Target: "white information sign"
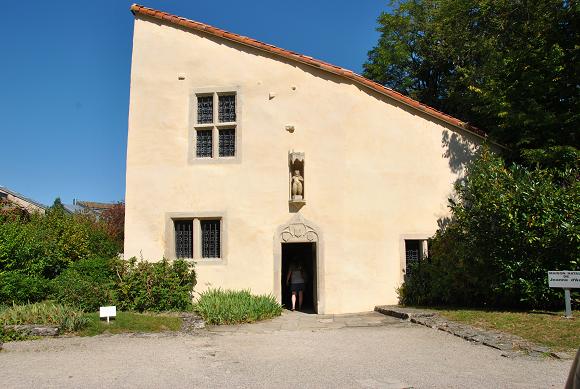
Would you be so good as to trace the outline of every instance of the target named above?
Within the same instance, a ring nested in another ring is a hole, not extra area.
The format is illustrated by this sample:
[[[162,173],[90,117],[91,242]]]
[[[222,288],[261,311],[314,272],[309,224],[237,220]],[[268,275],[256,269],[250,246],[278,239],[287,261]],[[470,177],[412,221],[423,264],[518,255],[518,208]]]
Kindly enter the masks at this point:
[[[116,306],[107,306],[103,307],[100,307],[100,318],[107,318],[107,322],[109,322],[109,318],[112,317],[116,317]]]
[[[580,288],[580,271],[549,271],[548,274],[549,287],[554,288],[563,288],[567,289],[572,288]]]

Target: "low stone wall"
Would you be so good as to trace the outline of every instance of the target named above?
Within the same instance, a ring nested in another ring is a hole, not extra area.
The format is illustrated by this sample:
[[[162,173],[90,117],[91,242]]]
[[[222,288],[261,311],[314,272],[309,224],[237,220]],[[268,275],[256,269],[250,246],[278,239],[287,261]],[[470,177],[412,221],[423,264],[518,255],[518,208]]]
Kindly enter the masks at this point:
[[[58,326],[36,325],[5,325],[4,328],[6,330],[17,332],[27,336],[58,336],[60,331]]]

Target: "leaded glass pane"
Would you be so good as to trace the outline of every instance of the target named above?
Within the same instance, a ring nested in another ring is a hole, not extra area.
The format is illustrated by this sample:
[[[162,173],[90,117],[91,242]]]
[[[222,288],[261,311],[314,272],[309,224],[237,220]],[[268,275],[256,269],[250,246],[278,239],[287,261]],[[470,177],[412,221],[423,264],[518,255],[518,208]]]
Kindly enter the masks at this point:
[[[175,249],[177,258],[193,258],[193,227],[192,220],[174,221],[175,233]]]
[[[208,158],[206,157],[212,158],[212,130],[197,130],[196,151],[196,157],[201,158]]]
[[[235,129],[219,129],[219,157],[230,157],[235,156]]]
[[[222,95],[218,97],[218,114],[219,122],[236,122],[236,95]]]
[[[405,273],[407,277],[411,277],[412,273],[412,264],[421,261],[420,254],[420,246],[423,242],[416,240],[405,240],[405,252],[406,266]]]
[[[197,123],[202,124],[209,123],[213,123],[213,96],[212,95],[208,96],[197,96]]]
[[[220,258],[220,220],[200,220],[201,231],[202,257],[205,258]]]

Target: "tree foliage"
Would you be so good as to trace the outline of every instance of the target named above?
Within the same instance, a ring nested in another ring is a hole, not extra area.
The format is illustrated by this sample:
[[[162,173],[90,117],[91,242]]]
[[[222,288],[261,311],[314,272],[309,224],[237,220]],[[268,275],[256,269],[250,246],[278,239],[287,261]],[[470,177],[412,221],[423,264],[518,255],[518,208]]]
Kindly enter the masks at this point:
[[[10,208],[5,212],[0,212],[0,302],[17,303],[40,301],[50,294],[50,280],[58,276],[74,263],[92,258],[114,258],[118,252],[117,244],[108,235],[103,223],[96,220],[94,216],[86,214],[68,214],[58,199],[47,211],[45,215],[34,213],[24,213],[16,208]]]
[[[62,207],[52,207],[43,215],[34,213],[24,218],[14,218],[14,215],[0,215],[0,273],[8,271],[17,271],[33,276],[52,278],[59,274],[72,263],[85,258],[96,257],[110,258],[116,256],[118,252],[115,242],[109,238],[103,224],[98,222],[93,216],[86,214],[67,214]]]
[[[120,252],[124,251],[123,250],[124,240],[124,229],[125,211],[125,207],[124,203],[118,203],[109,208],[103,211],[100,218],[104,225],[105,230],[111,239],[113,239],[116,243]]]
[[[579,84],[580,43],[578,37],[580,14],[577,2],[557,0],[403,0],[391,2],[391,10],[381,14],[378,20],[380,36],[378,43],[369,53],[369,57],[364,66],[364,76],[488,131],[493,138],[517,151],[524,149],[568,145],[577,146],[580,121]]]
[[[580,270],[580,183],[577,169],[528,169],[516,164],[506,169],[501,158],[484,149],[480,157],[468,167],[467,178],[456,185],[454,198],[450,200],[452,217],[446,227],[438,231],[430,243],[429,259],[419,264],[401,290],[400,296],[403,303],[534,308],[548,308],[561,305],[561,291],[548,288],[547,270]]]

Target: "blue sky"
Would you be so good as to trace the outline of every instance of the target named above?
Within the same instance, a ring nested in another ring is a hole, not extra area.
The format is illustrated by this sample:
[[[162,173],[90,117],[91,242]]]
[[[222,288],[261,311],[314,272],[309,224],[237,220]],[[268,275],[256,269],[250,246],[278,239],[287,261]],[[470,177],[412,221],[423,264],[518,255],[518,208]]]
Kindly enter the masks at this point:
[[[133,19],[129,9],[131,1],[116,0],[34,1],[4,1],[0,31],[0,173],[0,184],[45,204],[51,204],[56,197],[69,204],[74,199],[101,201],[123,201],[125,188],[125,165]],[[298,52],[359,72],[368,52],[377,41],[376,19],[387,7],[387,1],[369,0],[351,1],[347,0],[241,1],[237,0],[173,1],[144,0],[140,4],[196,20]]]

